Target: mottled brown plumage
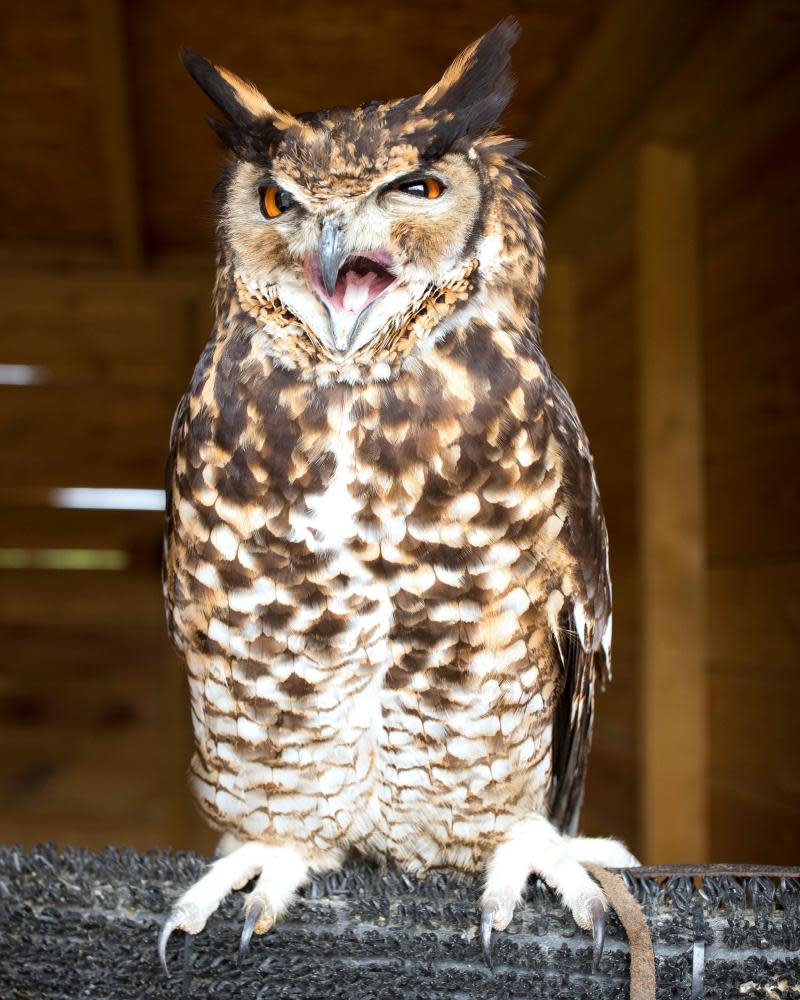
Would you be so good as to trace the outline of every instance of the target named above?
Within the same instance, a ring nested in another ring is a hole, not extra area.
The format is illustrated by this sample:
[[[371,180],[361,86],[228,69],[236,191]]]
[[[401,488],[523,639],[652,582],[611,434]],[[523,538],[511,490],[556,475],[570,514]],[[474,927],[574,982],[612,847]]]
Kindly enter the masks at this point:
[[[574,872],[592,844],[557,834],[575,834],[589,745],[595,682],[607,668],[611,618],[606,533],[588,445],[572,403],[540,350],[537,303],[545,268],[535,205],[511,141],[493,132],[511,91],[506,65],[516,26],[504,21],[463,53],[439,82],[421,97],[297,116],[276,112],[252,86],[190,54],[186,66],[227,117],[217,128],[234,155],[221,186],[216,324],[172,427],[164,576],[170,634],[188,667],[195,740],[191,782],[202,813],[226,836],[228,883],[263,872],[248,905],[250,929],[267,930],[308,871],[335,868],[349,851],[396,860],[412,872],[446,864],[488,875],[484,924],[505,927],[529,870],[537,870],[559,889],[581,925],[590,926],[603,893]],[[197,885],[178,907],[171,924],[195,932],[217,903]],[[275,184],[289,208],[272,219],[259,210],[259,192]],[[295,872],[280,888],[267,872],[271,850]],[[326,290],[319,268],[335,243],[335,289]],[[612,842],[601,842],[599,859],[629,855]]]

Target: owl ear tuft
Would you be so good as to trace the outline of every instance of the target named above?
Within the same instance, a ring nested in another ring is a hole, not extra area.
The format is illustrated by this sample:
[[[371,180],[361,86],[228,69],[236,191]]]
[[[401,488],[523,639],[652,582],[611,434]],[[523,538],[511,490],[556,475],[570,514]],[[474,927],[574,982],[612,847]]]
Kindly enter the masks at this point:
[[[269,123],[279,128],[286,128],[295,123],[295,119],[290,115],[276,110],[256,86],[223,67],[215,65],[192,50],[184,49],[180,53],[182,62],[191,76],[204,92],[223,113],[230,123],[240,129],[248,130]],[[214,129],[222,135],[227,127],[217,122]]]
[[[449,112],[456,119],[462,119],[463,133],[473,138],[480,136],[494,127],[508,104],[514,88],[514,81],[509,70],[510,50],[520,35],[519,23],[512,17],[507,17],[462,51],[438,82],[423,95],[418,109],[436,112]]]

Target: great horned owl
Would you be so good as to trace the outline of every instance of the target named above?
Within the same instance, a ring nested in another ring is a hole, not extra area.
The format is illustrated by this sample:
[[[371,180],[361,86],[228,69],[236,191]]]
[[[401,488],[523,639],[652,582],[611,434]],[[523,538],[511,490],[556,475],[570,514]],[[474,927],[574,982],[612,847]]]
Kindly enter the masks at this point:
[[[200,810],[221,833],[220,859],[177,903],[161,931],[160,955],[175,927],[196,934],[226,894],[258,876],[246,900],[242,946],[271,927],[309,874],[339,867],[349,852],[395,861],[414,874],[445,865],[486,876],[479,927],[487,960],[492,929],[505,929],[532,871],[554,888],[601,951],[606,899],[580,863],[635,864],[621,843],[575,836],[591,732],[595,684],[608,667],[611,620],[606,531],[587,442],[570,398],[542,355],[536,307],[545,269],[536,205],[516,159],[521,145],[495,131],[513,88],[507,65],[518,27],[506,19],[461,53],[442,78],[421,96],[295,115],[275,109],[252,84],[190,52],[183,55],[188,71],[225,116],[212,124],[232,156],[221,181],[214,329],[175,417],[171,436],[164,583],[170,633],[188,668],[195,742],[190,778]]]

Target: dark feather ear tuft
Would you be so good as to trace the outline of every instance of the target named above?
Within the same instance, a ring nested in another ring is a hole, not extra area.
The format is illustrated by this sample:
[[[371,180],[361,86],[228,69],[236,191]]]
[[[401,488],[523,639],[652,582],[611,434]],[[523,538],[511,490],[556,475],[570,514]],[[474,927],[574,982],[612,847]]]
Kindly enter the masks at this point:
[[[424,94],[419,107],[432,112],[447,112],[455,118],[464,120],[463,134],[471,138],[484,134],[496,125],[510,99],[515,84],[509,70],[510,50],[520,34],[519,24],[514,17],[507,17],[470,45],[460,54],[437,83]]]
[[[215,65],[191,50],[183,49],[180,54],[184,65],[191,76],[204,92],[223,113],[230,123],[240,129],[260,128],[269,122],[281,130],[298,123],[289,113],[277,111],[255,85],[243,79],[224,67]]]
[[[230,82],[226,81],[222,74],[212,63],[192,50],[182,48],[180,55],[182,61],[189,74],[203,91],[223,113],[231,123],[241,127],[247,127],[253,124],[254,117],[238,98],[237,94]]]

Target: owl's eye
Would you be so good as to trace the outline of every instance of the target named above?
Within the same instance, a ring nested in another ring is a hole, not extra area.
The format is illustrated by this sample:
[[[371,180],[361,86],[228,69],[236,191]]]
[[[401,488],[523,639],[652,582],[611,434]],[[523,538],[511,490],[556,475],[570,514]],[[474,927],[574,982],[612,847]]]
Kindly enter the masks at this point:
[[[435,199],[440,197],[445,189],[443,184],[437,179],[433,177],[426,177],[398,184],[397,189],[412,196],[430,199]]]
[[[270,219],[276,218],[285,212],[295,204],[294,198],[285,190],[274,184],[269,184],[259,189],[261,211],[264,217]]]

